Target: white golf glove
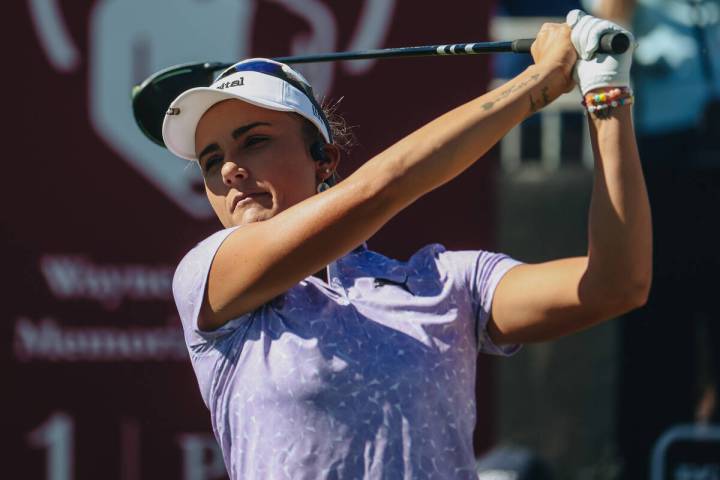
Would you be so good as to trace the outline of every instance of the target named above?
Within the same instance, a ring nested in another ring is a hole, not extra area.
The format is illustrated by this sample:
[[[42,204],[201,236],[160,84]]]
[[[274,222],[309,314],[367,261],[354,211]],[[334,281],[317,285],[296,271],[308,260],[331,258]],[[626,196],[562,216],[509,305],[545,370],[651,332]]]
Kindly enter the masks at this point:
[[[589,91],[601,87],[630,87],[630,70],[635,43],[633,35],[627,30],[612,22],[591,16],[580,10],[571,10],[567,15],[566,22],[571,28],[571,40],[579,57],[574,70],[575,79],[583,96]],[[608,32],[622,32],[630,37],[630,46],[625,53],[617,55],[595,53],[599,46],[601,36]]]

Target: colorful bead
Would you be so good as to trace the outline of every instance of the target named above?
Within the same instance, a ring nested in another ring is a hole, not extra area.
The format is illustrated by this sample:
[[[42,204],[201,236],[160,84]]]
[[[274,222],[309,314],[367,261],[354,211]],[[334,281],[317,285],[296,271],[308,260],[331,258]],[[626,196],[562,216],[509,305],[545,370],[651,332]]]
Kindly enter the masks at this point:
[[[601,118],[607,118],[610,114],[611,109],[621,106],[633,104],[634,99],[632,89],[625,87],[621,88],[612,88],[603,92],[597,92],[585,95],[581,101],[582,106],[590,113],[594,113]]]

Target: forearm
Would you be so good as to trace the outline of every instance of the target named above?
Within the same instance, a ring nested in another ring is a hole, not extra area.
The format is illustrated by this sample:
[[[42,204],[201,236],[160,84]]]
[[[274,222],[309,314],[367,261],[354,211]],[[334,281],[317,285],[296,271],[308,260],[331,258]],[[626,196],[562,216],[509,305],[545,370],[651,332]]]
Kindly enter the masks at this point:
[[[533,65],[511,81],[492,91],[441,116],[403,139],[367,163],[347,180],[381,182],[388,194],[387,201],[400,209],[420,196],[445,183],[464,171],[491,148],[501,137],[535,110],[543,107],[561,93],[559,86],[563,81],[562,73],[557,69]]]
[[[601,0],[596,3],[592,13],[597,16],[603,18],[613,21],[625,26],[629,26],[633,16],[636,4],[636,0]]]
[[[589,218],[589,233],[588,270],[585,285],[597,295],[611,303],[617,302],[621,310],[628,302],[630,307],[644,302],[648,292],[652,273],[652,238],[650,209],[632,124],[630,107],[615,108],[610,118],[598,119],[590,114],[590,129],[595,159],[595,176]]]

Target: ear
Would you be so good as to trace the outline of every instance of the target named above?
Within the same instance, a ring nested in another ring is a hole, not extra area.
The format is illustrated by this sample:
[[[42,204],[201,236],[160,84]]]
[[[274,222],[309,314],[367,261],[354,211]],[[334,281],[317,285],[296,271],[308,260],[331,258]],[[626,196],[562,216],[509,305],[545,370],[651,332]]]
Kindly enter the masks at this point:
[[[324,181],[331,177],[336,170],[339,164],[341,156],[340,149],[334,144],[324,144],[322,148],[324,155],[324,159],[321,161],[315,161],[316,171],[316,177],[319,183],[320,182]]]

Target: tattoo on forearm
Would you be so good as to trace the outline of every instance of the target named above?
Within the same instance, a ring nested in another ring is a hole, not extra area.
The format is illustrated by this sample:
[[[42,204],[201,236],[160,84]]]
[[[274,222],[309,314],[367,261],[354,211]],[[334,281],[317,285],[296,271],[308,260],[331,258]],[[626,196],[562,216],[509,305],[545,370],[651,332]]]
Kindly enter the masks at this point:
[[[550,87],[544,86],[542,89],[541,93],[543,98],[544,105],[542,106],[546,106],[551,102],[548,94],[549,88]]]
[[[507,97],[511,94],[521,89],[529,84],[538,80],[540,76],[539,74],[534,74],[528,79],[520,83],[511,86],[500,92],[494,100],[487,102],[482,105],[483,110],[487,111],[493,108],[495,104]]]
[[[536,102],[533,97],[531,92],[529,96],[530,98],[530,108],[532,112],[535,112],[552,102],[551,101],[549,95],[548,96],[549,87],[546,86],[542,88],[541,93],[542,98],[541,102]]]

